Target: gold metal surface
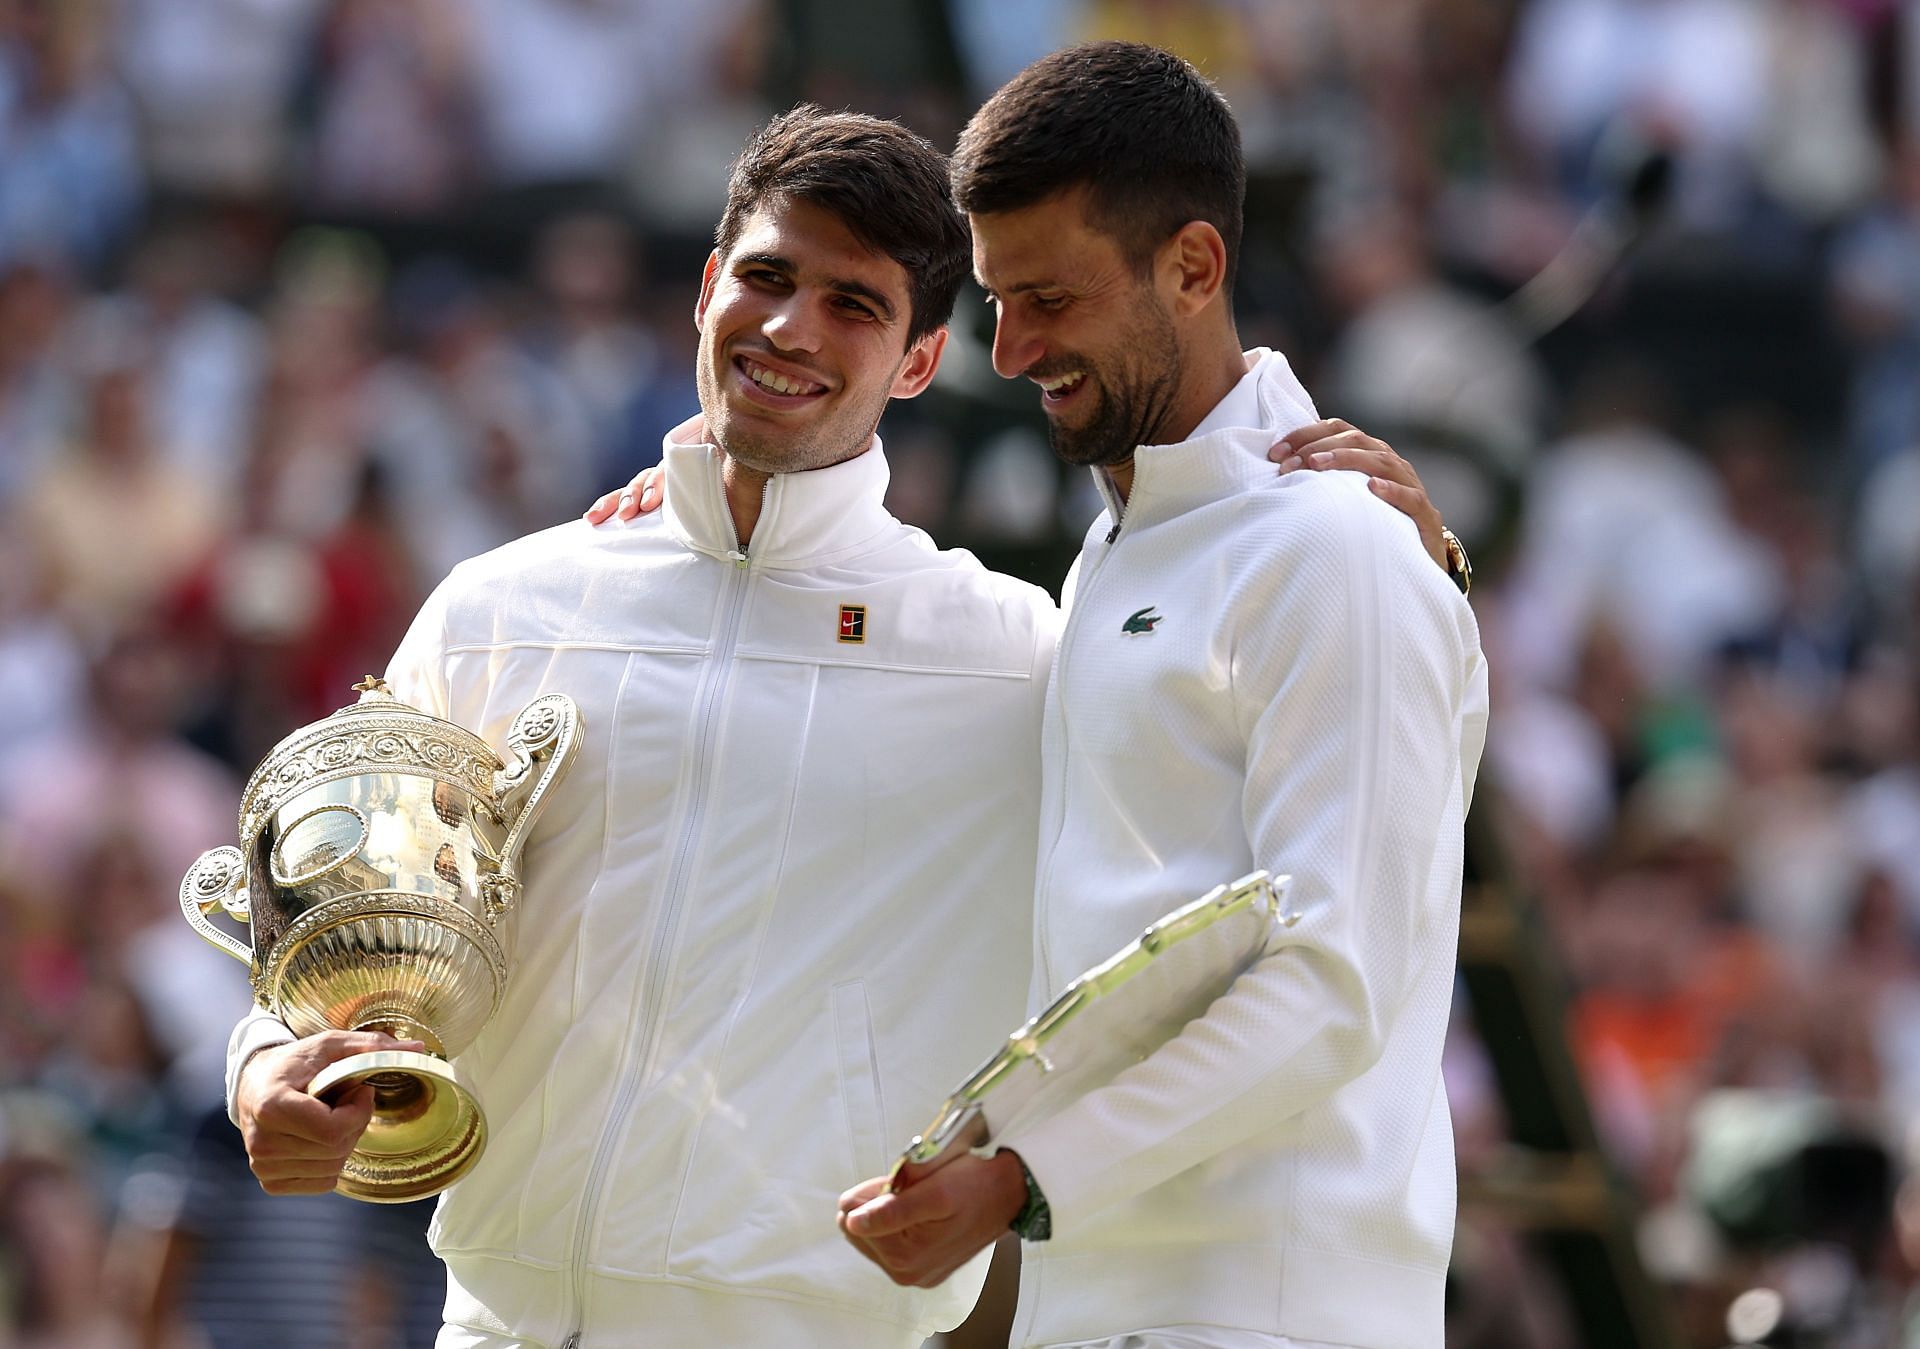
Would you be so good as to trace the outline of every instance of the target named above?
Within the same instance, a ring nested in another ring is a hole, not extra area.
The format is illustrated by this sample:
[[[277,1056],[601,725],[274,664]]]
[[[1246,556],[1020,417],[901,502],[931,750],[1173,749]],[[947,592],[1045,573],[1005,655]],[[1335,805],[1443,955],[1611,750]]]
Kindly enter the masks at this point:
[[[522,887],[516,870],[525,836],[577,749],[581,722],[576,706],[562,694],[539,697],[513,720],[505,760],[473,733],[396,700],[383,682],[369,675],[357,702],[288,736],[256,768],[241,798],[239,847],[214,848],[197,860],[180,885],[181,911],[200,935],[249,965],[256,999],[302,1037],[327,1029],[376,1030],[425,1042],[431,1052],[358,1055],[331,1066],[309,1089],[318,1095],[364,1079],[376,1085],[375,1115],[335,1188],[358,1200],[398,1202],[436,1193],[469,1169],[485,1145],[485,1121],[478,1104],[443,1062],[469,1046],[500,1006],[512,951],[512,919]],[[208,921],[217,910],[250,927],[250,946]]]
[[[382,1051],[355,1055],[332,1064],[315,1078],[309,1089],[316,1097],[341,1094],[364,1082],[374,1087],[375,1107],[371,1121],[344,1169],[336,1190],[352,1198],[379,1203],[402,1203],[437,1193],[464,1175],[478,1159],[486,1142],[485,1118],[472,1094],[455,1080],[452,1068],[434,1055],[405,1051]]]

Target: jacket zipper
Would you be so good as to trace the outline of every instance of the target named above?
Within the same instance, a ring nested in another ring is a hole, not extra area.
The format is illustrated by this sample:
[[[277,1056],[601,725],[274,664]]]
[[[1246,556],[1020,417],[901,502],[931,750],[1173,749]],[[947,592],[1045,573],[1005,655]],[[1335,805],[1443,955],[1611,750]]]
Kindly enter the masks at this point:
[[[722,506],[733,547],[726,557],[734,565],[727,574],[719,636],[709,660],[708,682],[701,695],[695,754],[696,773],[690,788],[691,800],[643,974],[648,981],[643,1002],[641,1054],[620,1082],[587,1176],[584,1203],[575,1228],[568,1264],[572,1277],[572,1329],[562,1342],[562,1349],[578,1349],[582,1343],[587,1277],[587,1246],[600,1211],[606,1173],[612,1162],[616,1139],[649,1072],[658,1043],[659,1022],[666,983],[664,972],[672,937],[690,876],[694,846],[699,834],[711,771],[709,759],[715,739],[715,714],[732,674],[733,653],[750,580],[750,559],[740,542],[721,488]],[[761,510],[763,518],[772,483],[763,484]]]
[[[1050,689],[1058,691],[1063,764],[1072,741],[1067,728],[1068,699],[1060,680],[1067,662],[1068,649],[1077,631],[1093,581],[1103,569],[1125,527],[1125,505],[1103,469],[1094,468],[1095,480],[1114,518],[1101,550],[1084,550],[1089,565],[1083,567],[1076,586],[1073,609],[1063,627],[1056,651]],[[1058,820],[1064,819],[1066,785],[1063,773],[1053,832],[1041,875],[1043,879],[1035,898],[1035,912],[1042,972],[1050,995],[1058,991],[1050,943],[1050,898],[1052,889],[1053,863],[1060,841]]]

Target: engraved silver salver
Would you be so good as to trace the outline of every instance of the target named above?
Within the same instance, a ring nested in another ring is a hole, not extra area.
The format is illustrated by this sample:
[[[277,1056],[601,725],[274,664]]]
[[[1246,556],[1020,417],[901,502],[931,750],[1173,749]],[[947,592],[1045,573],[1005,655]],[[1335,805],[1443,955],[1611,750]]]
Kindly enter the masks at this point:
[[[1221,886],[1165,915],[1115,954],[1075,979],[1049,1007],[1010,1035],[1005,1045],[946,1100],[929,1126],[909,1144],[891,1173],[895,1189],[903,1188],[973,1149],[988,1146],[1017,1125],[1049,1117],[1151,1055],[1209,1008],[1247,968],[1268,952],[1277,933],[1298,921],[1299,914],[1280,915],[1290,876],[1275,878],[1263,869]]]

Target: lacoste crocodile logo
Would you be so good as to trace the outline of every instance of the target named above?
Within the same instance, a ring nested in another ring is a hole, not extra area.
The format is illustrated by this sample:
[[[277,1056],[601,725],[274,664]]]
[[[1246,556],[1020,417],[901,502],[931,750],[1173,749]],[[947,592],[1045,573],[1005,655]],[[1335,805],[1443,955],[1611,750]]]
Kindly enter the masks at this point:
[[[1136,611],[1123,621],[1121,631],[1123,635],[1149,634],[1164,617],[1154,612],[1155,606],[1150,605]]]

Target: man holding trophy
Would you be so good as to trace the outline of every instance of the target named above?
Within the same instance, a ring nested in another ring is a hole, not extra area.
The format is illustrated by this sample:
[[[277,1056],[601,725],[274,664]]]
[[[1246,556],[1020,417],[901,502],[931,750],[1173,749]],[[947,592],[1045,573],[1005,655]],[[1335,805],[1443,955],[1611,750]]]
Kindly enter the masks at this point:
[[[851,1180],[879,1169],[949,1087],[1019,1016],[1026,996],[1040,703],[1058,620],[1046,594],[941,551],[882,507],[888,469],[875,430],[888,399],[917,395],[933,375],[968,252],[942,154],[893,123],[801,107],[761,130],[739,158],[698,305],[701,415],[665,437],[666,511],[613,530],[566,524],[460,565],[428,601],[372,697],[502,742],[527,707],[563,693],[579,706],[578,748],[525,845],[514,957],[497,1012],[455,1061],[454,1075],[485,1117],[485,1147],[440,1202],[430,1237],[451,1276],[442,1346],[866,1345],[905,1349],[968,1313],[986,1262],[937,1291],[899,1288],[845,1245],[832,1226],[834,1199]],[[378,1023],[415,1044],[338,1028],[302,1038],[265,1010],[235,1030],[230,1099],[261,1183],[276,1193],[327,1190],[368,1144],[373,1088],[317,1102],[307,1088],[336,1062],[436,1049],[404,1018]],[[395,842],[432,872],[443,825],[430,805],[412,815],[430,843]],[[467,816],[501,814],[482,775],[461,802]],[[450,871],[497,844],[455,842]]]

